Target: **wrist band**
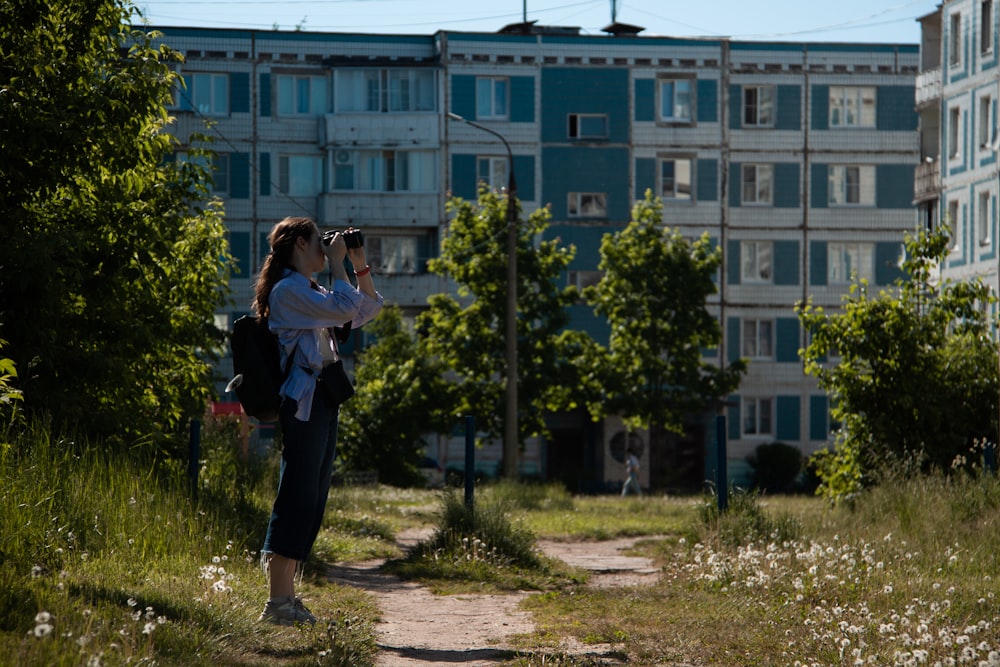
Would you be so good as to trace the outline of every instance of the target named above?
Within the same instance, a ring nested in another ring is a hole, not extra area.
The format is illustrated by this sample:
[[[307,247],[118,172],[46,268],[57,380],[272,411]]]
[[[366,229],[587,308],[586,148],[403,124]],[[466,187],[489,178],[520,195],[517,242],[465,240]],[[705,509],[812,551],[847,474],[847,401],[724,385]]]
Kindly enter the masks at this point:
[[[363,269],[359,271],[355,271],[355,275],[360,277],[361,276],[369,274],[371,272],[371,268],[370,265],[366,265]]]

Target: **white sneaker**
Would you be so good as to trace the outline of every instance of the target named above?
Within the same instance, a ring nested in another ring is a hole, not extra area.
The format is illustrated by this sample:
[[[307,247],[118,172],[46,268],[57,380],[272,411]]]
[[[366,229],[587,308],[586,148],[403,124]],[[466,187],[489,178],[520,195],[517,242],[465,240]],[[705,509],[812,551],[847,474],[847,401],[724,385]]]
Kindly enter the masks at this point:
[[[305,606],[300,598],[296,596],[268,600],[257,621],[266,621],[277,625],[290,626],[299,623],[315,624],[317,619]]]

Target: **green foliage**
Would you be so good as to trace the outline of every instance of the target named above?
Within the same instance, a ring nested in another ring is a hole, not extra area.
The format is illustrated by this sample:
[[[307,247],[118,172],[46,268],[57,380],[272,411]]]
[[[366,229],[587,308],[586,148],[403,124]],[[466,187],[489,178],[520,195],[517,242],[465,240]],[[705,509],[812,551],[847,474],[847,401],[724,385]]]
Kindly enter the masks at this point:
[[[803,458],[799,448],[780,442],[759,445],[753,453],[746,459],[754,471],[754,485],[758,490],[774,493],[780,493],[793,491],[796,480],[802,470]]]
[[[872,483],[888,469],[901,466],[919,472],[946,468],[976,440],[995,437],[997,422],[998,362],[991,332],[997,323],[988,313],[995,298],[981,281],[939,282],[933,269],[946,258],[949,244],[946,232],[907,235],[904,270],[909,279],[897,281],[895,289],[872,294],[866,282],[854,282],[839,312],[830,314],[808,302],[796,305],[800,320],[811,335],[810,345],[801,352],[806,368],[833,397],[832,417],[841,424],[835,453],[821,457],[818,468],[822,483],[821,492],[835,499]],[[833,350],[840,356],[834,363],[826,359]]]
[[[4,241],[0,249],[0,317],[20,376],[26,410],[51,413],[56,425],[132,442],[145,434],[171,431],[202,412],[210,396],[210,356],[223,340],[212,315],[224,303],[229,257],[219,208],[207,202],[206,171],[191,164],[178,165],[169,158],[177,146],[164,128],[170,120],[164,110],[176,78],[166,62],[180,57],[166,47],[154,48],[151,36],[128,28],[132,8],[113,0],[85,3],[58,0],[47,3],[15,1],[0,4],[0,118],[0,227]]]
[[[0,425],[9,424],[18,418],[20,414],[18,408],[23,397],[21,391],[11,385],[17,378],[16,364],[9,358],[0,357]],[[8,344],[0,338],[0,350]]]
[[[421,437],[425,433],[447,431],[455,417],[448,409],[454,402],[455,387],[446,381],[444,370],[435,358],[420,352],[416,338],[404,327],[400,308],[387,305],[376,319],[366,325],[366,332],[375,338],[375,343],[363,350],[356,367],[357,394],[341,410],[338,453],[350,470],[377,470],[380,482],[404,486],[420,484],[423,480],[416,468],[425,445]]]
[[[507,200],[482,185],[476,203],[454,198],[447,203],[453,216],[439,256],[428,263],[430,271],[456,281],[459,299],[445,293],[432,296],[429,310],[420,317],[421,353],[440,359],[456,383],[456,392],[442,398],[451,399],[448,407],[452,415],[475,414],[479,430],[495,438],[503,433],[505,384],[497,381],[506,371],[505,325],[507,276]],[[557,240],[540,240],[551,216],[543,207],[517,223],[517,299],[519,439],[545,432],[544,413],[576,406],[581,387],[593,385],[588,364],[582,363],[583,351],[593,344],[580,332],[562,330],[569,322],[568,307],[577,301],[575,287],[558,287],[558,279],[573,258],[574,249],[561,246]]]
[[[511,520],[508,507],[503,500],[477,498],[470,508],[453,488],[440,493],[441,510],[437,518],[435,532],[428,541],[419,543],[401,559],[387,562],[386,569],[402,577],[439,582],[446,581],[464,583],[474,582],[504,590],[519,590],[536,589],[579,579],[538,553],[534,533]]]
[[[713,496],[705,496],[698,507],[698,520],[695,529],[700,541],[734,547],[759,542],[765,543],[769,542],[780,543],[798,539],[802,532],[802,525],[798,520],[786,513],[772,518],[765,513],[757,493],[731,489],[728,498],[728,504],[725,512],[719,512],[717,497]]]
[[[631,222],[622,231],[603,237],[600,268],[605,273],[599,283],[585,290],[585,296],[599,315],[606,316],[611,327],[609,347],[592,359],[607,394],[589,405],[594,415],[621,414],[631,427],[649,427],[652,423],[676,432],[683,432],[683,420],[736,389],[746,368],[745,360],[720,368],[704,360],[703,350],[719,346],[722,337],[718,322],[707,310],[706,299],[717,291],[714,279],[721,262],[721,249],[713,249],[707,235],[693,241],[685,240],[678,231],[662,226],[662,202],[647,191],[645,199],[633,206]]]

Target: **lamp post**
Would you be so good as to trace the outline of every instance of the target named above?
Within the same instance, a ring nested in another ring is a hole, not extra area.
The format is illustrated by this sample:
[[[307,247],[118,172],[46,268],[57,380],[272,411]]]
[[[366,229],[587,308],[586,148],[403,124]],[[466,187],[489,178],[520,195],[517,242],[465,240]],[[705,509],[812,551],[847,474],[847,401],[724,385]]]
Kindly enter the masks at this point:
[[[517,265],[516,261],[517,239],[515,194],[516,186],[512,151],[506,138],[496,131],[465,118],[450,111],[447,115],[452,120],[463,122],[497,137],[504,145],[508,158],[507,210],[507,280],[505,338],[507,368],[505,394],[505,424],[503,448],[503,473],[509,480],[517,477],[518,441],[517,385],[518,377],[517,340],[516,318],[517,314]]]

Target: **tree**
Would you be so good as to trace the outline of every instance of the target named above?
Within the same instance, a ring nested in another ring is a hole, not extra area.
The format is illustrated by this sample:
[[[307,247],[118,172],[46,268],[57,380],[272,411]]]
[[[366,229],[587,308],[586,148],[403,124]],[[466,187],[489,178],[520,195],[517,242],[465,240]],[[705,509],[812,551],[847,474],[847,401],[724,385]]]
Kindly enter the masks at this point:
[[[834,453],[820,457],[821,492],[836,498],[871,483],[888,467],[913,471],[947,468],[977,440],[996,438],[998,377],[997,349],[991,335],[997,321],[987,314],[996,299],[982,280],[937,283],[934,271],[947,256],[950,241],[946,231],[906,235],[903,268],[907,278],[896,281],[895,289],[872,293],[866,281],[854,281],[839,312],[829,313],[809,302],[797,304],[796,311],[812,339],[802,353],[806,372],[815,376],[832,398],[831,418],[840,423]]]
[[[213,323],[213,313],[225,302],[229,257],[219,208],[209,203],[204,169],[170,160],[175,141],[163,130],[169,121],[165,108],[176,80],[165,61],[176,56],[166,47],[154,48],[151,35],[129,29],[132,8],[116,0],[90,2],[13,0],[0,4],[0,222],[4,243],[0,245],[0,321],[19,375],[26,410],[49,412],[56,422],[95,435],[137,436],[174,428],[203,411],[211,390],[209,361],[224,338]]]
[[[600,367],[607,398],[591,408],[602,414],[620,414],[630,428],[658,426],[682,434],[685,419],[710,407],[712,403],[735,390],[746,368],[743,359],[722,368],[706,361],[703,350],[719,346],[722,334],[717,320],[708,312],[706,299],[717,291],[713,280],[721,264],[721,250],[712,248],[708,235],[689,242],[677,231],[662,226],[662,202],[647,191],[645,198],[634,205],[630,223],[621,231],[602,238],[600,269],[605,273],[597,284],[586,289],[584,294],[597,313],[606,317],[611,328],[608,347],[596,363]]]
[[[477,417],[477,427],[489,437],[500,437],[504,427],[504,385],[500,381],[506,370],[504,330],[506,295],[506,263],[507,214],[505,198],[481,185],[476,203],[454,198],[447,203],[453,217],[439,257],[428,262],[432,272],[452,278],[457,284],[458,299],[446,293],[431,296],[429,310],[420,317],[418,328],[424,353],[440,359],[457,385],[453,415],[472,414]],[[519,442],[526,436],[545,433],[544,413],[574,406],[574,390],[579,385],[580,353],[588,344],[582,333],[563,329],[570,322],[567,308],[579,298],[575,287],[557,287],[558,278],[571,261],[575,250],[560,246],[558,240],[536,242],[548,225],[549,211],[543,207],[517,223],[517,295]]]
[[[378,470],[379,481],[400,485],[410,485],[422,480],[416,467],[425,444],[421,438],[426,434],[448,430],[455,418],[445,407],[452,403],[454,388],[447,380],[438,360],[421,353],[416,338],[404,328],[399,307],[385,307],[377,318],[365,326],[366,332],[376,340],[360,354],[356,368],[357,394],[341,410],[339,455],[352,470]]]

